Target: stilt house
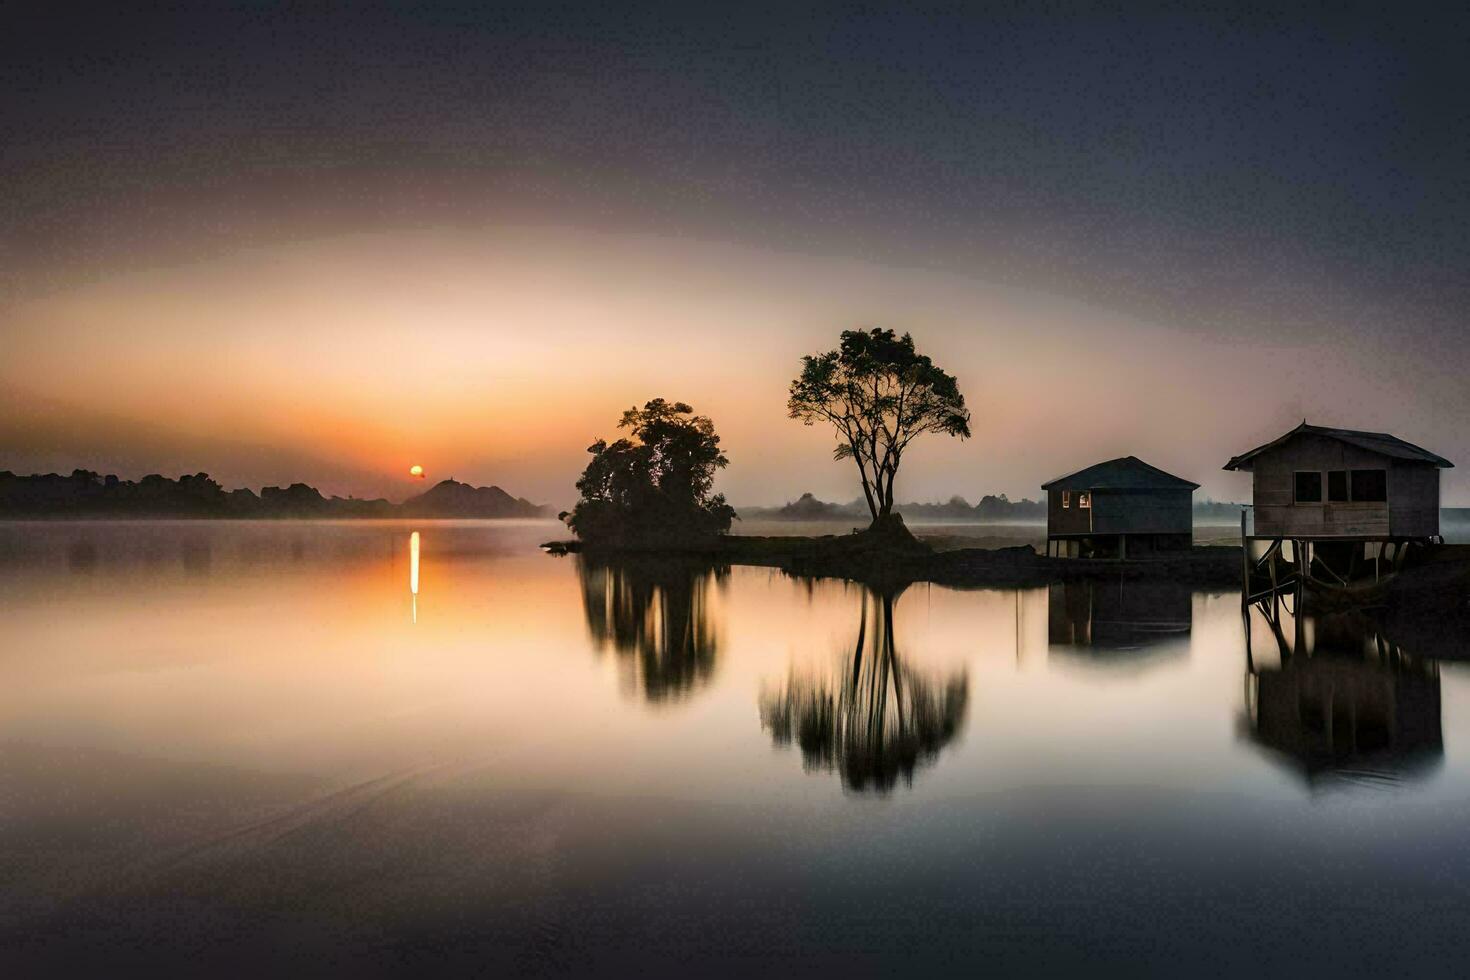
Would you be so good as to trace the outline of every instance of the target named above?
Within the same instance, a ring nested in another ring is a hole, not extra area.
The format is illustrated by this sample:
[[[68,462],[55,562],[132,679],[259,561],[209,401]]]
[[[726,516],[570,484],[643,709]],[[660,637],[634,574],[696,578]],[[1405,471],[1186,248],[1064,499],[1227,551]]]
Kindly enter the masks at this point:
[[[1187,549],[1192,545],[1192,494],[1199,484],[1171,475],[1131,455],[1100,463],[1042,485],[1048,496],[1048,552],[1078,557],[1140,557],[1159,552]]]
[[[1424,541],[1439,535],[1440,469],[1454,465],[1442,457],[1389,434],[1315,426],[1304,423],[1275,440],[1230,459],[1223,469],[1248,471],[1253,474],[1254,537],[1311,541]]]

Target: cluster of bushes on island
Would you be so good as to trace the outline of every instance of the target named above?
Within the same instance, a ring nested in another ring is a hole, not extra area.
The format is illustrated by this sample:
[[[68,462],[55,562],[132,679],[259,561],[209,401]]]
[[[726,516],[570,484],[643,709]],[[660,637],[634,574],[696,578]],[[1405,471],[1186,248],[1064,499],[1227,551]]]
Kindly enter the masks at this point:
[[[709,418],[695,415],[689,405],[657,398],[625,412],[619,424],[633,436],[609,442],[599,439],[587,449],[593,456],[576,485],[581,496],[574,509],[560,515],[582,540],[615,547],[700,546],[727,532],[735,513],[722,495],[711,492],[715,471],[728,464]]]
[[[330,518],[461,517],[465,518],[546,517],[547,509],[494,487],[476,487],[446,479],[427,491],[398,505],[384,499],[325,497],[317,489],[303,483],[264,487],[259,494],[245,488],[227,491],[205,473],[180,476],[176,481],[156,474],[134,481],[79,469],[66,476],[56,474],[20,475],[0,470],[0,517]]]

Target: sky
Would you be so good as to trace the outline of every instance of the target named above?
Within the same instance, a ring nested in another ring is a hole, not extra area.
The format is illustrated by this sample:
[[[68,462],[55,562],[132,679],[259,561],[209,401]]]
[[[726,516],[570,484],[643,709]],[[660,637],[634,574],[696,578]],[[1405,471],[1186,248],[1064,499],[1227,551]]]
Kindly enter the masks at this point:
[[[333,493],[401,498],[418,490],[408,466],[564,506],[591,444],[631,405],[659,396],[687,401],[714,419],[731,461],[718,484],[737,505],[858,496],[850,464],[831,460],[832,435],[785,418],[785,393],[803,355],[834,347],[841,329],[879,325],[907,332],[959,381],[974,415],[972,440],[918,443],[899,474],[899,500],[1037,496],[1043,480],[1129,452],[1202,484],[1201,497],[1248,500],[1248,477],[1219,471],[1226,459],[1301,422],[1390,431],[1462,464],[1470,462],[1470,329],[1470,11],[1404,6],[1119,13],[1109,5],[920,8],[658,5],[212,4],[133,9],[18,3],[0,15],[0,470],[210,473],[230,487],[306,481]],[[1445,502],[1470,505],[1470,480],[1448,470]]]

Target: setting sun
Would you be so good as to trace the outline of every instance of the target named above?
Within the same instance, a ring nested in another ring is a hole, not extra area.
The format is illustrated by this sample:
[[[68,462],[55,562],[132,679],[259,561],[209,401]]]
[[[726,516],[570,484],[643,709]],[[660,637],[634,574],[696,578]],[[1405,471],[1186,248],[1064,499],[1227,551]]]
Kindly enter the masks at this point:
[[[424,479],[424,470],[422,466],[418,464],[415,464],[410,467],[409,472],[410,476],[419,479]]]

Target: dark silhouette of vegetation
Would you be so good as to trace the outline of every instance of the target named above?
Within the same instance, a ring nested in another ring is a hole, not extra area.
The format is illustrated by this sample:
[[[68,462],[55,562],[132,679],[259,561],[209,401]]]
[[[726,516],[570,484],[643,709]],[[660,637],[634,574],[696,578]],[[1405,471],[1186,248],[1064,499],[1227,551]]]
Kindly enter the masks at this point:
[[[972,505],[962,497],[955,496],[942,503],[907,503],[894,505],[893,513],[917,519],[968,521],[1044,521],[1046,516],[1046,502],[1027,499],[1011,502],[1004,493],[998,496],[986,494],[977,505]],[[743,508],[742,513],[749,517],[784,520],[845,520],[862,517],[868,513],[862,497],[846,503],[824,502],[808,492],[795,501],[776,508]]]
[[[997,495],[984,495],[978,504],[972,506],[963,497],[955,496],[942,503],[914,503],[898,506],[896,510],[912,518],[923,518],[953,520],[1006,521],[1046,520],[1046,503],[1025,498],[1018,501],[1011,501],[1006,494]]]
[[[903,662],[895,646],[893,622],[894,593],[864,589],[859,631],[850,655],[844,655],[838,681],[823,675],[791,675],[784,686],[761,693],[761,721],[778,745],[798,744],[807,768],[838,772],[846,789],[887,793],[901,778],[909,785],[917,768],[934,760],[959,731],[967,709],[968,679],[962,672],[943,679],[930,678]]]
[[[909,519],[995,522],[1046,522],[1047,508],[1046,500],[1011,500],[1003,493],[998,495],[986,494],[974,506],[958,494],[943,502],[929,503],[916,502],[894,503],[893,512]],[[776,507],[745,507],[740,511],[747,517],[784,520],[847,520],[864,516],[869,512],[862,497],[843,503],[821,501],[808,491],[795,501]],[[1193,502],[1193,514],[1196,520],[1214,520],[1233,523],[1249,505],[1206,500]],[[1455,520],[1455,511],[1444,509],[1443,520]]]
[[[303,483],[263,488],[259,495],[248,489],[225,490],[204,472],[172,479],[154,474],[134,482],[79,469],[68,476],[53,474],[18,476],[8,471],[0,472],[0,517],[113,517],[266,518],[518,517],[545,516],[545,509],[526,500],[515,498],[497,487],[477,488],[447,480],[398,506],[384,499],[325,497],[316,489]]]
[[[728,531],[735,513],[722,494],[712,494],[715,471],[728,464],[710,418],[694,415],[691,406],[659,398],[625,412],[618,425],[633,436],[610,443],[600,439],[587,449],[593,457],[576,485],[581,497],[571,513],[562,515],[579,538],[590,543],[628,547],[705,545]]]
[[[712,676],[719,650],[718,632],[709,607],[712,584],[723,582],[729,569],[672,560],[607,562],[583,554],[576,559],[585,617],[593,639],[604,649],[612,649],[627,667],[633,688],[648,702],[663,702],[683,697]]]
[[[825,420],[837,430],[836,459],[852,458],[859,471],[864,497],[875,529],[885,524],[893,511],[894,481],[905,451],[915,438],[930,432],[968,438],[970,414],[954,378],[933,364],[929,357],[917,353],[909,333],[897,338],[893,330],[843,331],[838,349],[804,357],[800,374],[790,385],[788,415],[808,425]]]

